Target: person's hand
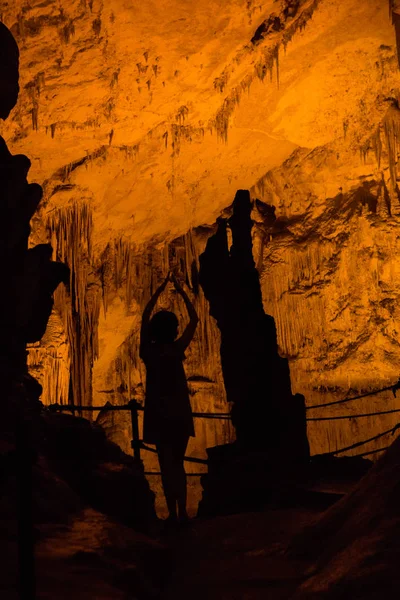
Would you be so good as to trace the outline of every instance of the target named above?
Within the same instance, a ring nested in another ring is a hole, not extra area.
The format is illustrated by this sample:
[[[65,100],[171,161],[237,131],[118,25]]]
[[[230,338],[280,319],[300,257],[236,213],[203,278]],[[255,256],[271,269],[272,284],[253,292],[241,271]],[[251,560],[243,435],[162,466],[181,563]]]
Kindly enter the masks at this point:
[[[182,287],[176,277],[174,273],[172,271],[170,274],[170,280],[173,284],[176,290],[178,291],[182,290]]]
[[[166,287],[170,280],[170,273],[169,271],[166,277],[163,282],[162,282],[158,288],[159,293],[161,293]]]

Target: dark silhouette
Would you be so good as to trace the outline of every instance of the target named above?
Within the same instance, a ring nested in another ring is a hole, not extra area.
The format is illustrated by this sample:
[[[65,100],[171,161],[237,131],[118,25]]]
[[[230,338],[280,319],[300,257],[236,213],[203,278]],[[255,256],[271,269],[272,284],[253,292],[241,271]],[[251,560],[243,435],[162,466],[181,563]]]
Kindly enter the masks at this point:
[[[16,42],[11,33],[4,24],[0,22],[0,76],[2,85],[0,99],[0,118],[3,120],[7,119],[11,111],[16,104],[19,92],[19,50]]]
[[[305,433],[305,415],[304,398],[292,395],[288,360],[279,357],[274,318],[264,313],[259,277],[252,254],[252,235],[251,204],[249,191],[238,190],[233,205],[233,215],[228,219],[219,219],[216,233],[208,240],[205,251],[200,257],[200,284],[210,304],[210,313],[216,320],[221,333],[221,360],[228,401],[233,403],[232,420],[236,430],[238,444],[244,449],[265,450],[278,449],[281,454],[289,453],[296,460],[308,459],[308,445]],[[227,229],[228,225],[232,233],[233,247],[228,248]]]
[[[399,68],[400,66],[400,4],[399,0],[390,0],[390,10],[392,18],[392,23],[395,29],[396,39],[397,53]]]
[[[11,155],[4,140],[0,136],[0,196],[2,220],[3,224],[0,237],[0,257],[2,268],[2,288],[7,292],[1,294],[0,305],[0,370],[4,371],[7,379],[11,373],[27,376],[26,357],[26,343],[39,341],[45,331],[48,319],[51,313],[53,302],[52,296],[55,289],[61,281],[68,282],[69,271],[64,264],[51,262],[52,249],[49,245],[43,244],[28,250],[28,240],[30,233],[30,221],[42,197],[42,188],[36,184],[28,184],[27,177],[30,167],[30,160],[24,155]],[[17,102],[19,89],[19,53],[17,44],[8,29],[0,22],[0,118],[6,120]]]
[[[189,438],[195,435],[186,377],[183,366],[184,354],[192,339],[198,322],[198,316],[189,298],[174,275],[169,274],[153,295],[143,312],[140,343],[140,356],[146,366],[147,375],[146,384],[146,396],[144,416],[144,442],[155,444],[157,449],[164,492],[169,513],[169,521],[173,523],[187,521],[186,502],[186,476],[184,468],[184,458]],[[169,281],[173,283],[178,293],[182,296],[190,317],[190,321],[182,335],[177,340],[178,320],[174,313],[167,311],[157,312],[150,321],[151,314],[160,295],[165,289]]]

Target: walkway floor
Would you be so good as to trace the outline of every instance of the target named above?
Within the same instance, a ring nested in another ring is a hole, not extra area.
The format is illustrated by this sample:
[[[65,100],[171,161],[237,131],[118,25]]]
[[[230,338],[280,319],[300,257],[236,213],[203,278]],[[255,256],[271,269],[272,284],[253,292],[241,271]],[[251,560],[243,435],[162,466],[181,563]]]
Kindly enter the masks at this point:
[[[266,600],[287,600],[302,580],[308,564],[288,560],[284,553],[287,543],[306,525],[312,522],[316,516],[315,512],[299,509],[288,509],[242,514],[203,520],[194,520],[189,528],[169,541],[174,549],[174,567],[171,579],[161,597],[165,600]]]
[[[68,600],[72,598],[86,600],[262,600],[287,600],[302,580],[306,565],[301,562],[289,561],[284,554],[285,547],[292,537],[315,518],[316,512],[303,509],[274,510],[205,519],[194,519],[188,527],[176,533],[166,535],[154,540],[113,522],[103,515],[91,509],[84,511],[70,526],[50,525],[40,527],[42,539],[36,546],[37,600]],[[15,594],[3,597],[14,600]]]
[[[36,546],[37,600],[247,600],[288,600],[303,579],[308,563],[291,560],[283,553],[288,543],[305,525],[312,523],[318,515],[317,510],[295,508],[274,510],[270,508],[264,511],[205,519],[193,519],[185,529],[153,539],[116,523],[97,511],[90,509],[85,510],[68,525],[43,525],[39,527],[40,539]],[[10,567],[9,577],[2,577],[1,600],[16,600],[15,571],[16,547],[14,542],[9,549]]]

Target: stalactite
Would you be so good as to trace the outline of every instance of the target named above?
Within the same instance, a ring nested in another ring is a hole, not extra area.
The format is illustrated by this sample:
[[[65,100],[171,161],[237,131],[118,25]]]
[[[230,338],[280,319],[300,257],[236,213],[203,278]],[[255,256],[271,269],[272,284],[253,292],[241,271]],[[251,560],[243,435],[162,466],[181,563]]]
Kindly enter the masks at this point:
[[[367,160],[370,148],[370,140],[367,140],[360,148],[360,158],[363,162],[365,165],[366,160]]]
[[[140,62],[136,64],[138,70],[138,74],[141,75],[147,74],[146,73],[148,69],[148,65],[143,65]]]
[[[134,284],[137,273],[136,272],[136,268],[137,266],[134,261],[135,252],[134,245],[128,242],[121,240],[114,241],[114,247],[113,251],[114,255],[114,289],[118,290],[124,287],[125,289],[125,301],[127,308],[129,308],[134,297]]]
[[[112,252],[110,243],[108,243],[106,247],[101,254],[100,259],[100,266],[98,270],[100,280],[102,295],[103,307],[104,313],[106,316],[108,305],[108,294],[112,286],[111,282],[112,274],[110,266],[111,260],[111,254]]]
[[[248,95],[250,93],[250,89],[253,81],[253,77],[252,74],[248,74],[241,82],[240,85],[243,91],[247,91]]]
[[[204,128],[197,128],[190,125],[181,125],[172,123],[170,127],[171,131],[171,144],[173,151],[173,156],[178,156],[180,152],[181,142],[183,140],[188,142],[197,141],[201,139],[204,135]]]
[[[187,106],[183,105],[178,109],[178,110],[176,114],[175,119],[179,124],[180,125],[184,125],[186,119],[189,113],[189,110]]]
[[[70,20],[68,23],[63,26],[59,32],[60,40],[67,44],[68,44],[70,40],[75,34],[75,28],[73,20]]]
[[[380,132],[380,125],[378,125],[372,139],[372,145],[375,155],[377,162],[379,170],[381,165],[382,149],[382,142]]]
[[[377,213],[381,218],[385,219],[390,216],[391,211],[390,210],[390,200],[387,188],[385,184],[384,178],[382,173],[382,178],[378,190]]]
[[[127,241],[117,240],[107,254],[106,263],[110,263],[109,252],[113,254],[112,289],[122,291],[128,311],[132,302],[138,307],[140,313],[161,280],[169,270],[174,270],[182,281],[185,281],[192,292],[192,297],[200,319],[197,334],[190,348],[191,364],[196,364],[196,374],[200,373],[205,380],[213,383],[210,409],[228,410],[219,359],[219,350],[220,342],[219,331],[210,317],[208,304],[196,280],[199,253],[204,249],[205,241],[204,230],[194,230],[181,237],[157,247],[139,248]],[[140,373],[141,389],[144,390],[145,370],[139,356],[139,324],[120,346],[112,368],[113,372],[114,388],[120,395],[120,401],[126,401],[127,397],[138,394],[136,387]],[[173,311],[178,315],[180,322],[185,323],[188,314],[180,296],[171,290],[161,301],[163,307]],[[231,439],[231,432],[224,429],[227,438]]]
[[[286,15],[285,20],[289,17],[292,21],[288,26],[283,29],[279,41],[272,46],[263,51],[263,56],[255,65],[254,70],[254,74],[246,77],[239,85],[232,89],[230,93],[225,99],[215,118],[210,121],[211,128],[215,129],[219,138],[223,141],[227,142],[229,123],[231,117],[236,107],[240,101],[241,95],[244,89],[249,90],[254,77],[258,77],[262,82],[268,72],[272,81],[273,66],[276,66],[276,75],[278,88],[280,83],[279,50],[282,45],[286,51],[287,45],[298,31],[303,31],[319,4],[320,0],[311,0],[311,2],[304,8],[300,14],[296,11]],[[226,68],[221,75],[214,80],[214,88],[222,93],[227,86],[229,79],[229,75]],[[240,50],[233,61],[238,65],[241,63],[244,57],[248,56],[250,47],[253,52],[253,45],[251,44]]]
[[[393,104],[388,110],[383,121],[383,127],[387,149],[388,156],[391,185],[393,189],[396,187],[397,167],[397,163],[400,137],[400,111],[398,107]]]
[[[272,82],[273,67],[275,63],[276,67],[277,84],[279,88],[279,45],[277,45],[273,48],[265,52],[263,57],[255,66],[255,72],[257,76],[262,82],[268,72],[270,75],[270,79]]]
[[[47,405],[56,403],[63,404],[68,404],[69,396],[69,384],[70,378],[69,363],[64,361],[64,358],[59,355],[56,348],[42,347],[39,342],[38,344],[28,348],[28,365],[30,373],[36,377],[43,387],[43,394],[41,398],[43,404]]]
[[[162,137],[163,137],[165,146],[165,149],[167,149],[168,145],[168,131],[165,131],[165,132]]]
[[[119,76],[120,72],[120,70],[119,68],[114,72],[113,73],[110,86],[112,88],[118,85]]]
[[[54,173],[53,180],[59,180],[65,182],[69,177],[72,172],[77,168],[105,155],[109,149],[108,145],[103,145],[91,153],[87,153],[85,156],[80,158],[75,161],[68,164],[64,166],[59,169]]]
[[[92,23],[92,28],[96,36],[98,37],[100,34],[102,26],[102,22],[100,17],[97,17]]]
[[[87,405],[91,403],[91,379],[93,363],[98,355],[98,324],[100,304],[101,299],[92,264],[92,235],[93,223],[91,209],[87,203],[76,203],[51,213],[48,219],[47,226],[55,255],[59,259],[67,263],[71,271],[70,284],[70,295],[60,286],[55,295],[55,304],[63,319],[71,350],[72,361],[71,368],[71,376],[74,401],[77,405]]]
[[[224,69],[224,70],[221,75],[214,80],[213,84],[215,89],[221,93],[223,93],[229,80],[229,74],[227,69]]]
[[[124,145],[119,147],[119,149],[123,152],[124,152],[126,160],[127,159],[134,160],[136,157],[140,149],[140,144],[136,144],[132,146]]]
[[[228,138],[228,132],[230,119],[237,105],[239,104],[242,90],[239,86],[232,90],[230,96],[225,99],[222,106],[211,123],[213,128],[216,130],[218,138],[226,143]]]
[[[349,123],[348,119],[345,119],[343,122],[343,132],[344,138],[345,140],[347,136],[348,126],[349,128]]]
[[[39,108],[38,103],[34,103],[34,105],[31,110],[32,122],[32,129],[36,131],[38,130],[38,116]]]

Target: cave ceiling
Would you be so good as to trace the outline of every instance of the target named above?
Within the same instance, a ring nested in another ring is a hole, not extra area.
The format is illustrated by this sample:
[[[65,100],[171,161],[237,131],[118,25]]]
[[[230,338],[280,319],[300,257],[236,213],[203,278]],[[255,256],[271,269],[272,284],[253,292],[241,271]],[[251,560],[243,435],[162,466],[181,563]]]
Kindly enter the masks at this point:
[[[328,195],[355,185],[353,179],[369,171],[356,159],[384,115],[398,79],[395,55],[395,33],[389,18],[387,3],[374,0],[340,2],[333,0],[277,1],[150,1],[48,0],[26,1],[2,2],[2,18],[16,36],[21,49],[21,92],[19,104],[3,131],[14,151],[28,153],[32,162],[31,177],[46,186],[46,212],[80,198],[89,200],[96,214],[96,243],[104,244],[105,237],[121,233],[139,244],[153,238],[172,238],[187,231],[189,227],[213,221],[224,206],[229,205],[237,188],[251,188],[265,173],[281,165],[298,147],[309,149],[340,144],[341,153],[354,152],[355,156],[344,175],[341,162],[314,173]]]

